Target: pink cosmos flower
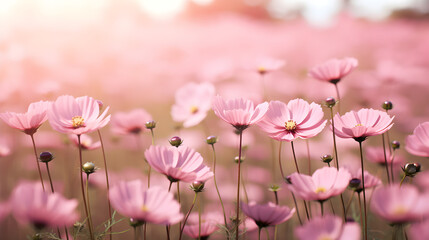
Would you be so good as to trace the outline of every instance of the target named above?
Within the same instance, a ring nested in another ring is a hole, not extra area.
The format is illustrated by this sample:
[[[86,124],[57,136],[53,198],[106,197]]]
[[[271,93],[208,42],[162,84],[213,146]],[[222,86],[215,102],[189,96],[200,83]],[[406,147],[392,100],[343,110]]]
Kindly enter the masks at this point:
[[[223,223],[223,218],[222,214],[215,212],[211,213],[209,213],[201,215],[201,236],[202,238],[206,238],[208,237],[217,230],[219,229],[218,225]],[[184,228],[183,232],[187,235],[192,238],[198,238],[199,234],[199,221],[198,214],[194,213],[192,213],[189,217],[189,218],[185,227]]]
[[[128,182],[120,182],[110,189],[109,196],[112,205],[118,212],[125,216],[138,221],[156,224],[169,225],[175,224],[182,220],[183,215],[180,211],[180,205],[174,198],[173,194],[166,191],[166,189],[162,189],[156,186],[152,187],[149,189],[145,190],[147,185],[140,180],[136,180]]]
[[[255,108],[252,101],[239,98],[229,100],[225,100],[220,96],[216,96],[213,100],[213,109],[216,115],[223,120],[233,126],[238,130],[243,130],[250,126],[251,124],[255,124],[262,120],[268,109],[268,103],[266,102],[260,104]]]
[[[365,154],[366,152],[366,159],[370,162],[376,163],[385,166],[384,149],[381,147],[366,147]],[[396,165],[400,164],[404,162],[404,158],[401,156],[395,153],[395,156],[394,160],[393,157],[388,149],[386,149],[386,155],[387,163],[390,165],[393,159],[393,164]]]
[[[11,127],[18,129],[29,135],[33,135],[38,129],[47,119],[47,112],[50,106],[51,102],[45,101],[41,101],[40,102],[36,102],[30,104],[26,113],[18,113],[12,112],[0,113],[0,118],[7,124]]]
[[[368,136],[372,136],[382,134],[390,129],[393,125],[392,120],[393,122],[394,117],[390,117],[387,113],[378,110],[370,109],[362,109],[357,112],[353,111],[348,112],[342,116],[338,114],[334,117],[335,127],[335,133],[338,137],[343,138],[352,138],[357,141],[361,141],[365,140]]]
[[[292,217],[295,212],[295,208],[291,209],[286,206],[280,206],[275,204],[271,202],[262,205],[255,202],[251,202],[248,204],[241,202],[241,208],[244,214],[249,218],[253,219],[258,226],[260,228],[277,225],[284,222],[288,220]]]
[[[338,83],[341,79],[347,75],[358,66],[358,61],[354,58],[346,58],[342,59],[331,59],[326,62],[315,67],[311,69],[308,75],[314,78],[322,81],[326,81],[334,84]]]
[[[125,135],[128,134],[138,134],[146,130],[146,125],[145,127],[146,122],[153,120],[151,115],[143,109],[135,109],[129,112],[118,112],[113,115],[111,121],[111,129],[113,133]]]
[[[89,135],[83,134],[79,137],[81,137],[81,146],[83,150],[93,150],[101,147],[101,143],[100,141],[94,142],[92,138]],[[77,135],[71,134],[70,133],[69,138],[73,143],[74,145],[78,147],[78,139]]]
[[[420,220],[429,215],[429,206],[427,203],[429,200],[429,194],[425,193],[421,194],[415,186],[403,184],[401,187],[399,184],[391,184],[393,185],[384,186],[375,190],[373,194],[371,208],[373,212],[391,223],[407,223]]]
[[[414,129],[414,130],[412,135],[407,136],[405,149],[410,153],[417,156],[428,157],[429,157],[429,122],[425,122],[420,124]]]
[[[203,164],[203,158],[197,151],[185,146],[179,148],[162,146],[155,146],[153,145],[145,151],[145,157],[150,165],[159,172],[167,176],[168,179],[173,182],[180,181],[188,182],[199,181],[204,182],[213,177],[213,173],[210,168]]]
[[[99,116],[99,105],[97,100],[87,96],[75,98],[67,95],[64,95],[57,98],[57,99],[51,106],[50,111],[48,111],[49,122],[54,130],[62,133],[79,135],[97,130],[105,126],[110,120],[110,115],[106,116],[109,107]]]
[[[421,222],[413,224],[411,226],[407,232],[412,240],[425,240],[429,239],[429,227],[428,229],[429,223],[429,219],[426,219]]]
[[[371,174],[367,171],[364,171],[364,181],[365,189],[366,189],[382,185],[382,181],[377,177]],[[362,181],[362,170],[361,168],[350,169],[350,168],[348,169],[351,175],[351,179],[360,179],[358,180]],[[360,186],[356,188],[356,191],[362,191],[362,182],[360,184]]]
[[[257,124],[262,128],[262,130],[268,133],[271,138],[281,141],[292,141],[299,137],[303,139],[311,138],[321,132],[325,126],[326,122],[323,118],[324,114],[320,105],[313,103],[309,104],[302,99],[296,99],[289,101],[287,105],[279,101],[270,101],[269,108],[262,121]]]
[[[254,60],[252,64],[251,62],[248,67],[251,70],[256,70],[259,74],[263,75],[268,73],[279,69],[285,65],[285,61],[280,59],[270,58],[266,57],[264,58],[260,58],[255,61]]]
[[[179,122],[183,122],[183,127],[188,128],[196,125],[202,121],[207,115],[207,112],[210,111],[212,98],[214,97],[215,91],[214,85],[210,83],[203,83],[199,84],[193,83],[189,83],[176,91],[175,97],[175,103],[172,107],[171,114],[174,121]]]
[[[76,211],[76,207],[78,206],[78,201],[74,199],[70,200],[64,198],[61,194],[45,192],[39,182],[24,182],[15,187],[10,200],[11,210],[17,221],[23,224],[32,223],[35,227],[40,229],[48,226],[53,227],[71,226],[80,217]]]
[[[10,204],[7,202],[1,202],[0,205],[0,224],[4,218],[9,214],[10,210]]]
[[[287,185],[290,190],[301,198],[305,200],[315,200],[322,201],[326,200],[331,197],[341,194],[347,187],[351,178],[350,173],[346,169],[342,168],[338,170],[333,167],[324,167],[315,171],[312,176],[310,176],[303,174],[294,173],[289,176],[291,183]]]
[[[320,240],[324,239],[335,240],[357,240],[361,239],[361,231],[359,225],[356,223],[343,223],[340,217],[335,216],[331,215],[327,215],[323,216],[318,216],[314,217],[308,222],[303,225],[296,228],[295,233],[299,240]]]

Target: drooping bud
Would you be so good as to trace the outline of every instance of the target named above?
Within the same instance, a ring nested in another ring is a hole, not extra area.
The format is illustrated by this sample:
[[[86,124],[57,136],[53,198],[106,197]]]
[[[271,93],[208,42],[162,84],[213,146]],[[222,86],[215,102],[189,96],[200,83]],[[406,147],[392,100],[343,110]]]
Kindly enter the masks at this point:
[[[329,98],[326,98],[325,103],[327,107],[331,108],[335,106],[336,102],[335,98],[331,97],[327,97]]]
[[[391,142],[391,145],[394,150],[401,148],[400,147],[400,142],[395,140]]]
[[[202,192],[204,188],[205,184],[205,183],[200,181],[196,181],[192,183],[190,187],[191,187],[192,190],[197,193],[198,192]]]
[[[40,153],[39,157],[39,161],[46,163],[47,163],[53,160],[54,158],[53,154],[49,152],[44,152]]]
[[[353,178],[349,181],[349,185],[348,186],[352,189],[356,190],[356,189],[360,188],[361,182],[361,180],[357,178]]]
[[[183,141],[180,137],[176,136],[172,137],[169,141],[170,144],[175,147],[179,147],[183,142]]]
[[[321,158],[324,163],[330,163],[333,159],[333,157],[331,155],[327,154],[328,155],[323,155]]]
[[[212,145],[216,143],[217,141],[217,137],[215,136],[209,136],[209,138],[208,136],[206,140],[207,144],[208,144]]]
[[[91,162],[85,162],[87,163],[83,164],[82,169],[86,174],[91,174],[95,172],[97,170],[95,164]]]
[[[150,121],[149,121],[145,123],[145,127],[150,130],[155,128],[156,126],[156,122],[152,120]]]
[[[414,177],[417,173],[421,171],[421,165],[418,163],[407,163],[402,169],[406,176],[410,177]]]
[[[239,159],[239,156],[236,156],[234,159],[235,163],[238,163]],[[242,163],[245,159],[244,155],[243,157],[242,155],[241,158],[240,163]]]
[[[391,101],[385,101],[384,103],[383,101],[382,108],[386,110],[391,110],[393,107],[393,105]]]

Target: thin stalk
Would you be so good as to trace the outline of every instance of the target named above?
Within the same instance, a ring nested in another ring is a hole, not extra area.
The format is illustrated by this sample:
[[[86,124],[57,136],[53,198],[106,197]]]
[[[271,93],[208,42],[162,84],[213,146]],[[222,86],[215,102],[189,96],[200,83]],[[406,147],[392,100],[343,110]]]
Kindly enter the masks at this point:
[[[41,171],[39,163],[39,159],[37,153],[37,151],[34,138],[33,134],[30,135],[31,138],[34,152],[37,165],[39,175],[43,191],[45,191],[44,183],[43,180]]]
[[[243,177],[243,175],[241,175],[241,180],[243,188],[244,193],[246,200],[247,205],[249,201],[249,200],[247,191],[245,183]]]
[[[319,202],[321,206],[321,215],[323,218],[324,212],[323,204],[324,202],[323,201],[319,201]]]
[[[211,144],[213,152],[213,172],[214,176],[213,177],[215,187],[222,207],[222,209],[224,220],[225,227],[227,227],[227,223],[225,210],[223,202],[217,185],[216,178],[216,153],[215,149],[214,144]]]
[[[274,240],[275,240],[277,239],[278,225],[275,225],[274,236]],[[274,191],[275,198],[276,204],[277,206],[279,203],[277,191]]]
[[[310,149],[309,140],[307,139],[305,139],[307,152],[308,168],[308,174],[311,175],[311,164]]]
[[[278,158],[279,166],[282,178],[282,181],[285,181],[285,176],[283,171],[281,159],[282,147],[282,141],[279,141],[279,145]]]
[[[258,227],[258,240],[262,239],[261,238],[261,227]]]
[[[293,192],[291,192],[295,206],[296,211],[298,218],[299,221],[301,226],[303,225],[298,209],[298,205],[296,199],[296,198]]]
[[[238,167],[237,186],[237,192],[236,211],[236,220],[237,222],[235,232],[236,230],[236,238],[234,239],[238,240],[239,238],[239,227],[240,223],[239,219],[240,209],[239,204],[240,206],[240,188],[241,170],[241,163],[242,145],[242,130],[240,130],[239,133],[239,148]]]
[[[338,154],[336,141],[335,128],[334,117],[333,113],[333,109],[331,106],[330,110],[332,129],[333,142],[334,146],[334,151],[335,159],[337,170],[339,170],[339,167]],[[340,197],[342,205],[343,215],[344,220],[346,223],[346,212],[345,208],[344,199],[342,194],[341,192]],[[337,92],[338,96],[337,95],[339,101],[339,92]]]
[[[138,240],[137,227],[133,227],[134,229],[134,240]]]
[[[406,177],[405,173],[400,182],[400,186],[401,188],[402,184],[404,181]]]
[[[265,228],[265,231],[267,236],[267,240],[269,240],[269,233],[267,228]]]
[[[87,198],[88,212],[89,216],[88,214],[88,219],[91,226],[93,226],[92,217],[90,203],[89,190],[88,186],[89,180],[89,175],[91,174],[87,174],[86,185],[86,194]]]
[[[349,200],[347,204],[346,210],[345,214],[346,212],[346,216],[351,205],[352,199],[353,201],[354,193],[353,191],[352,195]]]
[[[45,162],[47,171],[50,184],[52,194],[53,193],[55,192],[54,189],[51,176],[49,168],[48,162]],[[57,232],[59,237],[61,238],[61,234],[59,229],[57,226]],[[66,227],[65,228],[66,230]]]
[[[338,112],[341,113],[341,103],[339,89],[337,85],[337,83],[333,84],[335,85],[336,92],[338,103]]]
[[[194,198],[191,206],[184,220],[184,222],[182,226],[180,231],[179,240],[183,239],[182,238],[183,230],[186,224],[188,218],[194,206],[197,199],[198,192],[195,192]]]
[[[335,211],[332,201],[332,199],[329,199],[330,204],[331,208],[333,214],[335,215]]]
[[[360,219],[362,234],[366,237],[364,230],[364,226],[362,212],[362,207],[360,194],[358,191],[358,199],[359,207],[360,215]]]
[[[198,225],[199,223],[198,228],[198,240],[201,240],[201,224],[202,218],[201,220],[202,214],[201,199],[199,200],[201,201],[198,201]]]
[[[79,173],[81,185],[81,189],[84,206],[85,213],[88,220],[88,226],[90,234],[90,239],[93,240],[94,240],[94,238],[91,221],[89,221],[89,216],[87,203],[85,193],[83,180],[82,171],[82,151],[80,133],[78,136],[77,134],[78,139],[79,155],[79,164],[80,162],[79,169]]]
[[[365,219],[364,224],[364,232],[365,240],[369,239],[368,238],[367,233],[367,218],[366,201],[365,185],[364,172],[363,154],[362,145],[362,141],[359,141],[360,155],[361,159],[362,183],[363,200],[364,210],[364,215]]]
[[[384,133],[382,135],[383,150],[385,163],[386,172],[388,180],[388,183],[391,184],[391,182],[389,172],[389,166],[387,160],[386,150],[386,146],[385,142]]]
[[[390,169],[392,184],[394,181],[394,177],[393,168],[393,164],[395,157],[395,150],[393,150],[391,154],[391,159],[392,157],[390,164]]]
[[[107,193],[109,193],[110,189],[110,187],[108,173],[107,161],[105,151],[104,145],[100,130],[99,129],[97,130],[101,146],[101,147],[103,158],[105,172],[106,180]],[[108,209],[110,220],[112,220],[112,212],[110,200],[108,196],[107,197]],[[113,229],[111,228],[114,226],[110,226],[109,229],[109,239],[112,240],[112,233]]]
[[[151,172],[151,167],[148,163],[149,168],[148,169],[148,188],[150,188],[150,184]],[[154,133],[153,129],[150,129],[151,133],[152,145],[155,145],[155,140]]]
[[[297,162],[294,146],[293,141],[291,141],[291,146],[294,160],[297,172],[300,173]],[[308,210],[306,201],[304,200],[303,200],[306,213],[308,221],[310,219]]]

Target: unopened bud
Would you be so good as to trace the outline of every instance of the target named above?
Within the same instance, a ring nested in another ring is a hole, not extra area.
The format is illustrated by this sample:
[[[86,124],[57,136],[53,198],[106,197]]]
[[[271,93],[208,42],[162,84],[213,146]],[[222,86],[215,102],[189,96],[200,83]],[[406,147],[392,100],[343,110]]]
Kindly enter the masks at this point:
[[[82,169],[86,174],[91,174],[95,172],[96,171],[96,167],[94,163],[90,162],[85,162],[87,163],[83,164]]]
[[[196,181],[191,184],[191,189],[195,192],[202,192],[204,188],[205,184],[205,183],[200,181]]]
[[[216,143],[217,141],[217,137],[215,136],[209,136],[209,138],[208,136],[206,140],[207,144],[208,144],[212,145]]]
[[[330,163],[333,159],[334,158],[330,155],[328,154],[321,157],[321,158],[324,163]]]
[[[336,102],[335,98],[331,97],[327,97],[329,98],[326,98],[325,103],[327,107],[332,108],[334,105],[335,107]]]
[[[54,158],[53,154],[49,152],[42,152],[41,154],[40,152],[39,159],[40,161],[46,163],[47,163],[53,160]]]
[[[391,145],[394,150],[401,148],[400,147],[400,142],[395,140],[391,142]]]
[[[235,163],[238,163],[239,159],[239,158],[237,155],[234,159]],[[243,156],[241,156],[240,163],[242,163],[245,159],[245,157]]]
[[[170,144],[175,147],[179,147],[183,142],[183,141],[180,137],[176,136],[172,137],[169,141]]]
[[[150,130],[155,128],[156,126],[156,122],[152,120],[150,121],[149,121],[145,123],[145,127]]]
[[[393,105],[391,101],[385,101],[384,103],[383,101],[382,108],[385,110],[391,110],[393,107]]]

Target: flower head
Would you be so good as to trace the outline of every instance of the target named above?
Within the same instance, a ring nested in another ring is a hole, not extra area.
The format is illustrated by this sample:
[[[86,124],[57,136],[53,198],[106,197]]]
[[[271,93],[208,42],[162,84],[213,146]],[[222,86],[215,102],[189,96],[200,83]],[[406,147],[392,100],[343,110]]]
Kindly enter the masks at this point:
[[[239,98],[228,100],[224,100],[221,96],[216,96],[213,101],[213,109],[216,115],[223,120],[233,126],[238,130],[242,131],[248,127],[252,124],[255,124],[262,120],[268,109],[268,103],[266,102],[262,103],[255,107],[252,101]]]
[[[281,141],[292,141],[299,137],[303,139],[311,138],[321,132],[325,126],[326,120],[323,119],[324,115],[320,105],[313,103],[309,104],[305,101],[301,99],[295,99],[290,101],[287,105],[285,103],[278,101],[271,101],[269,104],[269,108],[263,120],[257,124],[262,130],[268,133],[271,138]]]
[[[180,211],[180,205],[174,198],[173,194],[168,192],[164,189],[155,186],[145,190],[146,186],[140,179],[128,182],[120,182],[110,189],[109,197],[113,207],[120,213],[123,215],[138,221],[156,224],[169,225],[175,224],[182,220],[183,215]]]
[[[92,150],[97,149],[101,147],[101,142],[99,141],[94,142],[94,140],[90,136],[86,134],[82,134],[80,137],[81,146],[83,150]],[[75,135],[70,133],[69,138],[73,143],[75,145],[78,147],[79,145],[78,137]]]
[[[201,235],[199,236],[203,237],[201,238],[208,237],[217,230],[219,229],[218,225],[223,223],[222,222],[222,215],[218,213],[213,212],[211,213],[203,214],[201,217]],[[194,213],[190,215],[186,225],[185,226],[183,232],[187,235],[192,238],[198,238],[199,234],[199,219],[198,214]]]
[[[326,62],[319,65],[311,69],[308,75],[314,78],[322,81],[326,81],[334,84],[338,83],[341,79],[347,75],[358,66],[358,61],[354,58],[346,58],[342,59],[331,59]]]
[[[392,120],[393,122],[394,117],[390,117],[387,113],[377,110],[371,109],[362,109],[357,112],[353,111],[348,112],[342,116],[338,114],[334,117],[335,125],[335,133],[338,137],[343,138],[352,138],[358,141],[364,141],[367,137],[382,134],[390,129],[393,125]]]
[[[60,193],[48,193],[43,190],[39,182],[23,182],[16,187],[13,192],[10,200],[10,204],[12,212],[17,221],[23,224],[31,223],[37,228],[54,227],[70,226],[77,220],[79,216],[75,209],[78,205],[78,201],[74,199],[70,200],[65,199]]]
[[[407,136],[405,149],[410,153],[417,156],[428,157],[429,157],[429,122],[425,122],[420,124],[414,129],[414,130],[412,135]]]
[[[361,239],[361,231],[359,225],[356,223],[343,223],[340,217],[335,216],[331,215],[325,215],[327,216],[317,217],[313,218],[302,226],[296,228],[295,233],[299,240],[357,240]]]
[[[51,102],[45,101],[41,101],[39,102],[31,103],[28,108],[27,112],[23,113],[8,112],[4,113],[0,113],[0,118],[7,124],[11,127],[18,129],[22,131],[27,134],[31,135],[35,133],[40,126],[47,120],[47,112],[50,106]]]
[[[214,175],[210,168],[203,164],[203,158],[199,153],[188,147],[179,147],[153,146],[153,145],[145,151],[145,157],[150,165],[159,172],[167,176],[168,179],[173,182],[177,181],[192,182],[196,181],[205,182]]]
[[[189,83],[176,91],[175,97],[175,103],[172,108],[171,113],[173,120],[177,122],[183,122],[183,125],[185,128],[194,126],[201,122],[206,116],[211,107],[211,102],[213,97],[215,93],[215,89],[212,83],[203,83],[199,84],[193,83]]]
[[[135,109],[129,112],[118,112],[113,115],[111,121],[111,129],[113,133],[126,135],[127,134],[138,134],[147,130],[146,123],[152,120],[152,116],[147,112],[143,109]]]
[[[275,204],[271,202],[262,205],[255,202],[251,202],[248,204],[241,202],[241,208],[244,214],[248,217],[254,220],[255,222],[260,228],[265,227],[277,225],[284,222],[288,220],[292,217],[295,212],[295,208],[291,209],[285,206],[280,206]]]
[[[286,185],[289,189],[301,198],[305,200],[315,200],[322,201],[326,200],[331,197],[341,194],[347,187],[351,178],[350,173],[346,169],[342,168],[338,170],[333,167],[324,167],[315,171],[312,176],[309,176],[304,174],[294,173],[289,176],[291,184]]]
[[[48,113],[49,121],[53,129],[62,133],[79,135],[97,130],[105,126],[110,120],[110,115],[106,116],[109,107],[99,116],[99,105],[95,99],[87,96],[75,98],[67,95],[64,95],[57,98],[57,100],[52,104]]]

